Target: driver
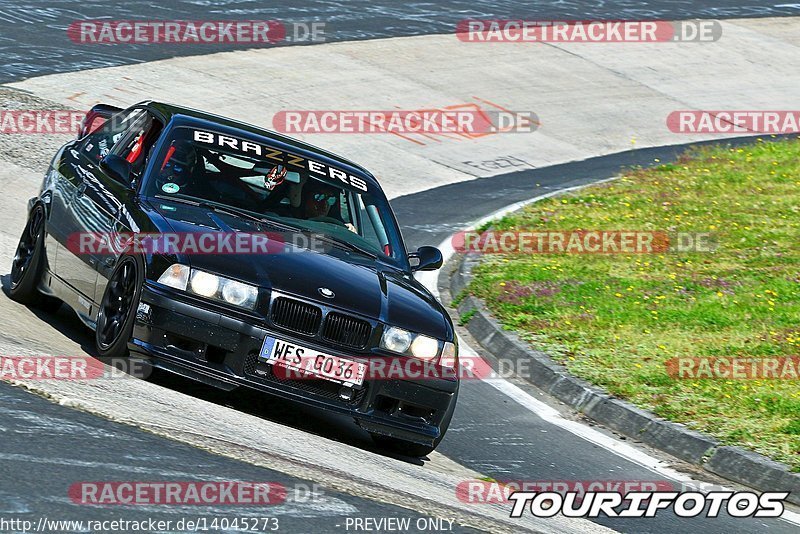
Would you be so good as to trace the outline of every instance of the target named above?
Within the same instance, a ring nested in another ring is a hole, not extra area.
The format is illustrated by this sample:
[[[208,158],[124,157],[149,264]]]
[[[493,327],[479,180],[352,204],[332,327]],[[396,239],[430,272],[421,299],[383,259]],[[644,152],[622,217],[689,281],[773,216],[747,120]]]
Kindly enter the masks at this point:
[[[358,233],[357,229],[352,223],[348,223],[341,220],[340,216],[334,216],[330,215],[331,208],[335,205],[338,200],[341,190],[318,180],[305,180],[302,184],[302,192],[299,206],[295,211],[296,217],[311,220],[320,220],[329,219],[338,224],[344,226],[352,232]]]
[[[303,187],[302,197],[300,207],[300,214],[301,218],[312,219],[323,217],[328,217],[331,207],[336,203],[339,192],[335,187],[326,184],[317,180],[311,180]]]

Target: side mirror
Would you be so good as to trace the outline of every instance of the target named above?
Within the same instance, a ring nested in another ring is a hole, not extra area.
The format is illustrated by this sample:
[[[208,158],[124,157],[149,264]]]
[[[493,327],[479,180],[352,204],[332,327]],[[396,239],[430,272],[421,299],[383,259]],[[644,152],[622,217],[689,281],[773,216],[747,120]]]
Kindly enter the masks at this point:
[[[112,178],[127,186],[131,186],[130,177],[131,179],[132,168],[131,164],[125,159],[109,153],[100,163],[100,168],[102,169]]]
[[[439,269],[443,263],[443,258],[442,254],[438,248],[430,246],[422,246],[415,252],[408,255],[409,262],[410,262],[412,271],[433,271]]]

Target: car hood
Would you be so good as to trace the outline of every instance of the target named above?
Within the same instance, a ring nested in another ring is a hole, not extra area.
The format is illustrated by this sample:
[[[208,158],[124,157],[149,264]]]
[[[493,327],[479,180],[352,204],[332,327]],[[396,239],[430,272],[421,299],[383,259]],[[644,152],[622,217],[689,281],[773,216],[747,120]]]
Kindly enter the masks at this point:
[[[396,326],[442,339],[448,339],[453,336],[444,309],[426,289],[410,275],[359,253],[331,246],[324,253],[313,251],[297,246],[288,246],[279,252],[264,254],[204,254],[176,255],[176,261],[201,269],[368,317]],[[170,202],[155,201],[149,206],[161,216],[159,227],[162,232],[277,232],[274,227],[235,216],[214,212],[205,208]],[[323,298],[319,288],[326,288],[333,292],[333,298]]]

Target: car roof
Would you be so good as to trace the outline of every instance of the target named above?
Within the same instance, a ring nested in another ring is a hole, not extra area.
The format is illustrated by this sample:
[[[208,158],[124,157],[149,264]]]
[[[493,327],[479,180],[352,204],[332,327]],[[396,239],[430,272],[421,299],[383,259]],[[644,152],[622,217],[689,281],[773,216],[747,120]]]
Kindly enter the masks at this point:
[[[266,144],[279,144],[292,149],[301,155],[310,156],[314,159],[326,164],[341,168],[364,178],[373,185],[380,189],[380,185],[377,180],[370,172],[360,165],[326,150],[265,128],[191,108],[153,101],[145,101],[136,105],[152,109],[162,115],[167,123],[174,120],[188,124],[206,125],[213,125],[231,130],[236,130],[249,133],[264,139]]]

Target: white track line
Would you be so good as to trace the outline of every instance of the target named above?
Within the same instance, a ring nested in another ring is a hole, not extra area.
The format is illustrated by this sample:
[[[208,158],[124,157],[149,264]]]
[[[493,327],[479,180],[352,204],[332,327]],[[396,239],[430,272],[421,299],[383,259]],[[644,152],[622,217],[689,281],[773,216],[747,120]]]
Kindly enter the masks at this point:
[[[726,491],[724,486],[713,485],[695,480],[689,475],[672,468],[669,464],[650,455],[642,450],[581,423],[564,418],[556,409],[537,399],[507,380],[493,376],[482,380],[547,422],[565,430],[585,440],[603,448],[623,458],[666,478],[694,487],[699,491]],[[616,176],[588,184],[557,190],[509,205],[466,226],[462,231],[468,231],[501,217],[528,205],[556,195],[611,181],[617,180],[620,176]],[[438,287],[438,271],[418,273],[417,279],[427,287],[436,297],[440,298]],[[451,237],[439,244],[446,263],[455,253]],[[786,522],[800,526],[800,514],[786,510],[781,518]],[[479,355],[463,338],[459,337],[459,348],[469,356],[475,357]]]

